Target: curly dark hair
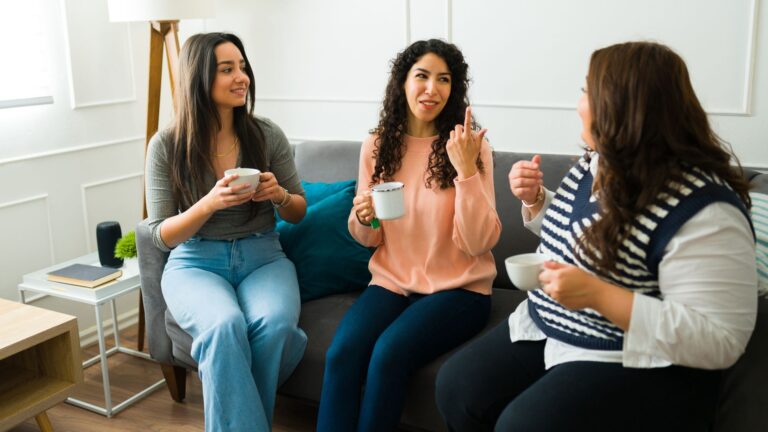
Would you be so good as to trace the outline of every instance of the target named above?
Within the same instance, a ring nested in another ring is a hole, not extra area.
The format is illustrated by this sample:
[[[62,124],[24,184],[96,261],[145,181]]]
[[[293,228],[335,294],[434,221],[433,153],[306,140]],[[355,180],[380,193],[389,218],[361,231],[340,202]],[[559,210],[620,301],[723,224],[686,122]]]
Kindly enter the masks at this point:
[[[469,81],[468,74],[468,66],[461,51],[454,45],[438,39],[414,42],[392,60],[390,76],[385,92],[382,109],[380,113],[378,126],[370,132],[378,135],[373,153],[375,160],[375,167],[371,180],[371,186],[382,180],[389,181],[399,169],[405,149],[404,138],[407,130],[408,108],[404,86],[409,72],[414,64],[426,54],[433,53],[445,61],[451,75],[451,91],[448,101],[434,122],[439,135],[432,144],[432,151],[429,158],[428,173],[424,184],[430,189],[434,181],[442,190],[453,186],[453,180],[458,174],[449,159],[446,150],[446,144],[455,125],[464,123],[465,112],[469,102],[467,95]],[[477,163],[478,169],[483,173],[483,164],[478,155]],[[472,119],[473,131],[479,129],[479,125]]]
[[[681,57],[664,45],[648,42],[631,42],[611,46],[595,51],[591,57],[587,79],[587,93],[592,119],[591,134],[596,145],[599,169],[596,181],[603,216],[586,231],[579,248],[603,270],[613,268],[619,250],[615,247],[628,237],[631,221],[656,199],[670,181],[681,181],[683,172],[691,167],[696,167],[727,182],[749,209],[751,202],[748,192],[749,188],[737,159],[727,144],[714,133],[691,84],[687,68]],[[583,245],[592,245],[600,254]]]

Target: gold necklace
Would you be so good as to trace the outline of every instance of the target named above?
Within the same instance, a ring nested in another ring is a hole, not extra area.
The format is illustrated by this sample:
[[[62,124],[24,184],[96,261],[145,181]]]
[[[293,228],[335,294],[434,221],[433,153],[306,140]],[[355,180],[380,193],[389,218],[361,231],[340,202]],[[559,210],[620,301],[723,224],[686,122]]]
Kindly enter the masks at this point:
[[[220,154],[218,153],[214,153],[216,157],[222,157],[226,156],[232,152],[237,146],[239,142],[239,141],[238,137],[235,137],[234,141],[231,147],[225,152]]]

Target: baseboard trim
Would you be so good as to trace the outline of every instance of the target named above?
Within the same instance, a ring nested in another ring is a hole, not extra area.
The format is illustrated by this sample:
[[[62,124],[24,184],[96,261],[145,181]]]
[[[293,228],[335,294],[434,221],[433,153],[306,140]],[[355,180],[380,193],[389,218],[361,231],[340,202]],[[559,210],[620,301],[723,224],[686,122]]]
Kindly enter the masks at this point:
[[[94,325],[79,332],[81,349],[94,344],[98,343],[98,335],[96,325]],[[120,331],[124,330],[125,328],[138,323],[138,308],[133,309],[118,315],[118,326]],[[105,337],[113,335],[112,318],[105,320],[103,324]]]

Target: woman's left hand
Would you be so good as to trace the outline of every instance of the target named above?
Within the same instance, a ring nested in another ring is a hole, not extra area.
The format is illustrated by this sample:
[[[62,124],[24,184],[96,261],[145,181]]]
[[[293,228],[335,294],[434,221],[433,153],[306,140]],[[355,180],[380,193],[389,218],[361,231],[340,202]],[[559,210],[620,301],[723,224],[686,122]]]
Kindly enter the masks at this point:
[[[543,264],[544,270],[540,273],[539,278],[543,291],[566,308],[573,310],[588,308],[594,309],[605,284],[602,280],[573,265],[548,261]]]
[[[471,177],[477,172],[477,167],[476,162],[479,156],[483,140],[487,129],[483,129],[478,132],[472,130],[472,124],[471,107],[467,107],[465,115],[465,120],[464,125],[456,125],[453,131],[450,132],[450,137],[446,145],[446,150],[450,161],[456,170],[459,178],[461,180]]]
[[[252,200],[256,202],[260,202],[268,200],[278,204],[285,199],[285,192],[281,186],[278,183],[273,173],[269,172],[262,172],[260,175],[260,180],[258,188],[256,190]]]

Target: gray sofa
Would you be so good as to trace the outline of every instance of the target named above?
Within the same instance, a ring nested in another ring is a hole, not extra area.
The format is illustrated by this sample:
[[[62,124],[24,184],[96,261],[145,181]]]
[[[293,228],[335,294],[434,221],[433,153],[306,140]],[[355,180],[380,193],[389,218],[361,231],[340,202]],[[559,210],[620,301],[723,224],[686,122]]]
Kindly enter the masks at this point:
[[[185,370],[197,367],[190,354],[191,338],[178,327],[168,312],[160,290],[160,276],[168,256],[153,246],[143,222],[136,231],[148,343],[151,356],[161,364],[172,397],[179,402],[184,399]],[[725,373],[714,431],[730,432],[768,430],[768,300],[760,298],[757,326],[745,354],[736,365]],[[522,227],[519,202],[509,192],[507,174],[512,164],[521,159],[530,159],[530,153],[495,152],[494,172],[497,208],[503,227],[501,239],[492,252],[496,259],[498,275],[494,284],[491,317],[485,330],[492,328],[505,319],[525,295],[513,287],[502,264],[505,257],[535,250],[538,238]],[[299,325],[308,335],[308,344],[305,356],[293,374],[279,389],[279,395],[303,400],[316,404],[320,396],[325,354],[337,326],[348,307],[353,303],[358,293],[323,297],[303,304]],[[329,182],[357,178],[360,142],[307,142],[295,146],[295,159],[301,178],[311,182]],[[418,372],[412,379],[401,423],[402,429],[437,431],[446,430],[438,413],[434,400],[435,378],[440,366],[451,353],[447,353]],[[553,189],[575,160],[573,156],[543,154],[542,161],[546,187]],[[759,191],[768,193],[768,175],[751,171],[748,175]]]

